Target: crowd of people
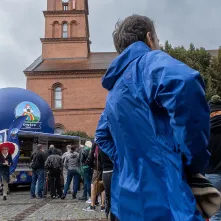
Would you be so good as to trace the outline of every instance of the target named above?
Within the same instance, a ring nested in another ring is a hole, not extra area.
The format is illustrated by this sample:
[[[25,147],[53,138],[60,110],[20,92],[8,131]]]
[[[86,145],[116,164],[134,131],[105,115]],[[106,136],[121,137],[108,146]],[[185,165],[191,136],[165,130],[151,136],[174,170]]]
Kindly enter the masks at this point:
[[[69,192],[72,194],[72,199],[77,199],[85,202],[90,205],[83,210],[89,212],[95,211],[98,204],[99,206],[99,195],[101,199],[101,211],[105,211],[107,216],[109,216],[111,205],[111,199],[110,195],[111,181],[113,169],[113,164],[106,154],[102,151],[100,149],[97,144],[87,140],[84,145],[74,144],[76,145],[67,145],[67,151],[63,153],[53,145],[50,145],[48,151],[44,151],[43,146],[38,143],[36,152],[32,156],[30,165],[33,171],[31,187],[31,199],[36,198],[43,199],[49,190],[52,199],[60,198],[64,200]],[[81,179],[83,182],[83,196],[77,196],[80,188]],[[114,214],[110,214],[111,220],[115,220]]]

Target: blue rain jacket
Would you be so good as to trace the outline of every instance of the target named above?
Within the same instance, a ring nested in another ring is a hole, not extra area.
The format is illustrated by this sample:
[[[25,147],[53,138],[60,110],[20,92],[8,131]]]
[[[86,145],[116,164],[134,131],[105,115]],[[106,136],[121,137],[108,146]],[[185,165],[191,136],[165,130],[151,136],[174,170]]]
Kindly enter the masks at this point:
[[[186,166],[192,173],[202,172],[207,165],[209,154],[206,148],[208,143],[209,135],[209,108],[205,98],[204,83],[198,72],[160,50],[151,51],[149,47],[142,42],[136,42],[129,47],[113,61],[102,81],[102,86],[109,91],[105,110],[101,116],[96,133],[96,142],[105,153],[111,158],[115,165],[112,183],[112,212],[122,221],[199,221],[203,220],[196,208],[196,203],[190,188],[186,182],[184,170]]]

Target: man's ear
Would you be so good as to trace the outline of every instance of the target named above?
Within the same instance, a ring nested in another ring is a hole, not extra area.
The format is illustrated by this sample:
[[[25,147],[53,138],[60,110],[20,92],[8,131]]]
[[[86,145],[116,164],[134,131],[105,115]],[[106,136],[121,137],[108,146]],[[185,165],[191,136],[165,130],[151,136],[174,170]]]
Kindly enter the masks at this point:
[[[146,36],[146,43],[152,50],[153,42],[152,35],[149,31]]]

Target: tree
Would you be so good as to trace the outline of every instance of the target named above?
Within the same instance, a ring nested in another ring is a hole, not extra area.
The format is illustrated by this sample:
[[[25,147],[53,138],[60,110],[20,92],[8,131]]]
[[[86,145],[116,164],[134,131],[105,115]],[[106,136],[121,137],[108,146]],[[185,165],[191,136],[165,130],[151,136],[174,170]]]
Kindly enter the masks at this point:
[[[192,68],[200,72],[205,82],[206,86],[206,93],[207,99],[210,99],[213,95],[217,94],[221,95],[221,84],[218,82],[221,82],[221,47],[219,50],[218,57],[212,57],[210,53],[203,48],[195,48],[193,44],[194,43],[191,43],[189,49],[185,49],[183,46],[175,47],[173,48],[171,44],[170,45],[168,41],[166,41],[165,45],[162,49],[173,57],[183,62]]]
[[[221,46],[218,51],[218,55],[217,57],[213,57],[212,62],[211,60],[211,65],[210,69],[209,69],[212,82],[212,86],[215,88],[216,88],[218,96],[219,95],[221,95]]]
[[[66,132],[62,135],[76,136],[86,139],[93,139],[93,137],[90,137],[86,132],[80,131],[68,131]]]

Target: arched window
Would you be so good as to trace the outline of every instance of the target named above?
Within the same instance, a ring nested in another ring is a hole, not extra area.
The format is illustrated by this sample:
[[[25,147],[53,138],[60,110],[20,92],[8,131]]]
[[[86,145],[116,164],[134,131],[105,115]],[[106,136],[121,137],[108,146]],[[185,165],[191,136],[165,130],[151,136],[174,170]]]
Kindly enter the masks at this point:
[[[77,30],[78,32],[77,23],[76,21],[73,21],[70,23],[71,27],[71,32],[70,36],[73,37],[78,37],[78,35]]]
[[[62,28],[62,37],[64,38],[68,38],[68,24],[67,23],[63,23]]]
[[[53,38],[59,38],[60,36],[60,26],[58,21],[55,21],[53,24]]]
[[[64,126],[60,124],[56,124],[55,127],[54,134],[62,135],[65,131],[64,128]]]
[[[62,87],[61,85],[57,85],[52,89],[54,89],[53,92],[54,92],[53,101],[53,105],[55,109],[61,109],[62,107]]]

